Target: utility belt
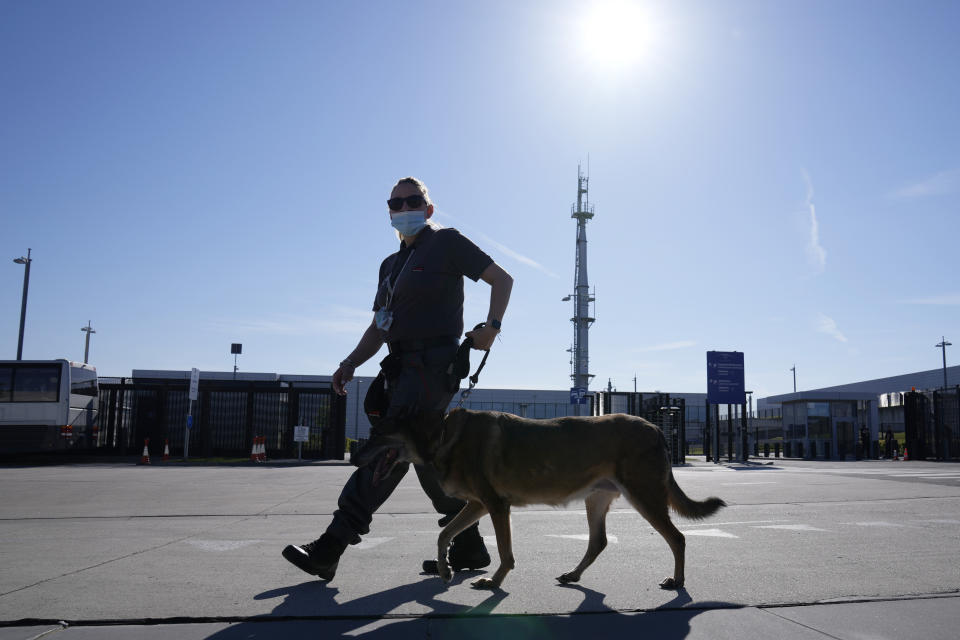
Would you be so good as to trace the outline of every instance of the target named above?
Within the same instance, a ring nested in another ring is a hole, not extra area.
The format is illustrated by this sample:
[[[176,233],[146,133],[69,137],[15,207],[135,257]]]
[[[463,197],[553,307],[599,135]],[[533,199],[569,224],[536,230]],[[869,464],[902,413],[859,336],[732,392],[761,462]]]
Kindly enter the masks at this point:
[[[455,346],[459,344],[459,339],[455,336],[440,336],[414,340],[399,340],[388,343],[390,354],[416,351],[420,351],[431,348],[441,346]]]
[[[446,378],[447,390],[452,393],[458,391],[462,379],[470,377],[470,387],[462,393],[460,403],[468,396],[477,382],[480,373],[485,363],[488,352],[484,354],[483,360],[474,375],[470,376],[469,371],[470,366],[469,355],[474,341],[468,336],[461,344],[456,336],[442,336],[415,340],[406,340],[389,342],[390,353],[380,362],[381,370],[369,388],[364,401],[364,409],[375,429],[386,413],[389,403],[387,388],[387,381],[398,377],[403,367],[402,353],[414,352],[440,346],[455,346],[459,343],[459,348],[446,369]],[[481,323],[476,326],[475,330],[485,325]]]

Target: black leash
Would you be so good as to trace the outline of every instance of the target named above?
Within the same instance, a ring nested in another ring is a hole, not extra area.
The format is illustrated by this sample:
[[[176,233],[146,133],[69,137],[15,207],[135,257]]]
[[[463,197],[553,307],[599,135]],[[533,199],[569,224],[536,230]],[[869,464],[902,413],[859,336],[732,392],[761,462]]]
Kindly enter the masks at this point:
[[[460,380],[469,373],[469,353],[472,348],[474,343],[472,337],[467,336],[460,346],[454,361],[450,366],[450,371],[458,371],[462,373]],[[479,379],[480,373],[484,367],[489,355],[489,350],[485,350],[483,357],[475,373],[469,376],[469,384],[468,388],[462,391],[456,408],[460,408],[465,400],[470,396]],[[487,323],[483,322],[476,325],[473,330],[475,331],[484,327]]]

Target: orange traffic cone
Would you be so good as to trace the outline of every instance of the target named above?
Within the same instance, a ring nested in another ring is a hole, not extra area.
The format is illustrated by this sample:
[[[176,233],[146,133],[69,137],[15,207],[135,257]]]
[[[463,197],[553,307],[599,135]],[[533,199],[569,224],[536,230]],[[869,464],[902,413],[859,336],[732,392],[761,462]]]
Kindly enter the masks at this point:
[[[141,460],[139,464],[149,465],[151,464],[148,447],[149,442],[149,438],[145,438],[145,442]]]
[[[909,455],[907,447],[904,447],[904,451],[903,460],[905,461],[909,461]]]
[[[259,461],[262,462],[266,462],[266,438],[262,436],[260,438]]]
[[[169,439],[165,439],[165,444],[163,456],[162,461],[165,462],[169,461],[170,457],[169,443]]]
[[[254,436],[253,441],[250,459],[251,462],[258,462],[258,444],[259,438],[256,436]]]

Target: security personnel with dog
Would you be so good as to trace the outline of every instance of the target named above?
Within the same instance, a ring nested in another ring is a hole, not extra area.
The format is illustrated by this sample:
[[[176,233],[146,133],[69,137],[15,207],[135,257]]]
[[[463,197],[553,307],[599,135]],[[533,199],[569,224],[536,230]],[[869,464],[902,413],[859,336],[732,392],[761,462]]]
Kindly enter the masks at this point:
[[[488,318],[482,326],[466,333],[477,350],[487,351],[492,346],[508,303],[514,279],[465,236],[454,229],[439,227],[429,219],[435,211],[426,187],[418,178],[406,177],[394,185],[388,204],[391,222],[401,239],[400,249],[382,262],[373,309],[376,315],[351,354],[343,360],[333,376],[332,387],[342,396],[357,367],[375,356],[385,342],[390,353],[381,363],[381,371],[366,398],[365,407],[374,430],[389,421],[416,420],[419,412],[445,411],[459,386],[459,378],[451,379],[450,371],[463,331],[463,276],[489,283],[491,290]],[[282,556],[304,571],[329,581],[334,577],[340,557],[348,545],[355,544],[368,532],[373,513],[384,503],[408,471],[409,463],[396,461],[396,450],[387,450],[371,463],[356,470],[343,488],[332,520],[325,533],[312,543],[286,546]],[[455,538],[449,554],[450,565],[456,570],[484,568],[491,562],[476,524]],[[432,467],[415,465],[419,481],[445,525],[464,506],[464,501],[444,495]],[[425,571],[435,571],[435,560],[424,562]]]

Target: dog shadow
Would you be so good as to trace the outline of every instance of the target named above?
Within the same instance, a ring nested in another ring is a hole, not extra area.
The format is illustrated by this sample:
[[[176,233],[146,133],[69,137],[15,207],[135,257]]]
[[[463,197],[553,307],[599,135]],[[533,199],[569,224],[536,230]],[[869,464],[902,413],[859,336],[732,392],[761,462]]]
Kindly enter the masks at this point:
[[[684,640],[690,633],[692,619],[707,611],[717,609],[740,609],[743,605],[726,602],[695,602],[685,587],[680,589],[672,600],[652,610],[633,612],[623,612],[611,608],[604,603],[606,595],[578,584],[564,584],[562,588],[580,591],[584,597],[580,605],[560,628],[551,630],[556,638],[593,637],[597,628],[602,628],[605,637],[627,637],[639,634],[661,640]],[[602,623],[596,619],[598,615],[602,617]]]
[[[206,638],[210,640],[255,640],[271,638],[290,640],[314,640],[321,635],[325,638],[361,638],[371,640],[441,636],[469,640],[473,638],[510,637],[549,638],[562,640],[597,636],[597,628],[602,628],[604,637],[626,637],[640,633],[663,640],[682,640],[690,634],[692,618],[711,609],[741,607],[732,603],[698,602],[693,608],[683,608],[694,601],[686,589],[680,589],[674,599],[651,611],[625,613],[611,608],[604,603],[606,594],[576,584],[556,585],[561,588],[579,591],[584,598],[573,612],[559,615],[495,615],[496,608],[509,594],[499,588],[477,606],[464,606],[438,599],[440,595],[448,592],[449,586],[432,575],[418,582],[399,586],[342,603],[337,602],[338,589],[322,581],[312,580],[295,585],[266,591],[255,596],[255,600],[283,599],[269,614],[241,623],[227,624]],[[411,603],[418,603],[430,611],[420,615],[391,617],[389,612]],[[457,572],[453,585],[473,577],[468,572]]]

